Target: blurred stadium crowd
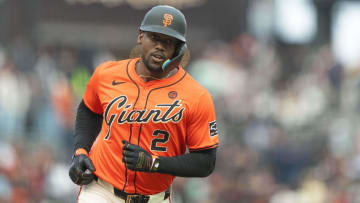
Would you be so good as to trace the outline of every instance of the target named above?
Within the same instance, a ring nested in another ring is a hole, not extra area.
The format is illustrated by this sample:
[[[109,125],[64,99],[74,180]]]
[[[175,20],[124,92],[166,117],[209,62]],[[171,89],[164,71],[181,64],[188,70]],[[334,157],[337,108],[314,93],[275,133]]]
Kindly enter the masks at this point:
[[[205,203],[228,202],[261,203],[355,203],[360,201],[360,128],[358,127],[360,106],[360,86],[357,69],[344,67],[335,60],[329,43],[318,47],[289,49],[286,53],[280,53],[276,44],[259,42],[252,34],[241,34],[230,42],[214,41],[206,45],[201,53],[191,60],[186,68],[191,75],[210,91],[214,98],[221,141],[219,149],[216,169],[212,175],[205,179],[191,179],[177,178],[173,186],[175,203]],[[77,106],[80,101],[87,82],[97,65],[108,60],[120,60],[116,53],[109,50],[82,49],[63,45],[49,46],[40,46],[20,35],[0,46],[0,201],[17,203],[30,202],[74,202],[79,188],[73,184],[68,176],[68,169],[72,156],[74,120]]]
[[[335,61],[328,46],[323,46],[311,52],[303,52],[305,61],[301,64],[290,64],[284,68],[279,56],[274,47],[260,43],[251,35],[243,34],[230,43],[214,41],[206,47],[200,57],[191,60],[187,68],[191,75],[207,88],[213,96],[217,112],[221,142],[219,149],[216,171],[207,179],[188,179],[178,178],[174,184],[175,202],[246,202],[253,203],[312,202],[347,203],[360,201],[359,185],[360,165],[360,149],[359,130],[357,126],[359,106],[359,86],[354,73],[350,74]],[[34,47],[26,38],[18,37],[8,44],[2,46],[0,53],[0,133],[0,202],[72,202],[75,198],[77,187],[70,182],[67,172],[71,159],[73,141],[72,137],[75,112],[85,87],[86,83],[97,64],[107,60],[117,60],[115,55],[108,51],[84,50],[68,47]],[[299,65],[298,71],[292,68]]]

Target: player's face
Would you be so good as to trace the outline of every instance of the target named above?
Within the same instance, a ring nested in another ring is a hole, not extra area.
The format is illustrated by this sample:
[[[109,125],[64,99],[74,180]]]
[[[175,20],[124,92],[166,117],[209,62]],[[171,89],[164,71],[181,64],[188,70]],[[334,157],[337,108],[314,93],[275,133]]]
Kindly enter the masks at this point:
[[[141,32],[138,39],[138,43],[142,45],[142,51],[141,56],[144,63],[150,71],[154,71],[158,72],[162,71],[162,64],[168,59],[172,58],[174,54],[177,42],[177,39],[163,34],[148,32]]]

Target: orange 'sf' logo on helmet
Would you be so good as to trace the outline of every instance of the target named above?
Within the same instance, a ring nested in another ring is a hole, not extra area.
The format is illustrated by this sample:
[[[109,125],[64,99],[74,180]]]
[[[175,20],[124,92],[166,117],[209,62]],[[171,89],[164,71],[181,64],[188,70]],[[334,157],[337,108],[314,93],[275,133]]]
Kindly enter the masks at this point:
[[[163,21],[164,27],[166,27],[172,24],[173,18],[173,16],[171,14],[165,13],[163,17],[164,18]]]

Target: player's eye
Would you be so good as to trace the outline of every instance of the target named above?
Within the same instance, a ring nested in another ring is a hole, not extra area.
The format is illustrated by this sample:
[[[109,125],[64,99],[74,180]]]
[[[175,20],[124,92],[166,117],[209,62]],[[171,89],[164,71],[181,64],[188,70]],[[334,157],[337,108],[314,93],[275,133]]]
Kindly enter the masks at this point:
[[[164,40],[164,42],[168,45],[170,45],[174,42],[170,39],[166,39],[168,40]]]
[[[157,36],[152,34],[150,34],[150,38],[154,41],[158,41],[159,40]]]
[[[165,38],[165,39],[160,37],[160,36],[153,34],[149,33],[149,38],[154,42],[159,42],[166,46],[171,46],[176,43],[175,42],[175,41],[170,38]]]

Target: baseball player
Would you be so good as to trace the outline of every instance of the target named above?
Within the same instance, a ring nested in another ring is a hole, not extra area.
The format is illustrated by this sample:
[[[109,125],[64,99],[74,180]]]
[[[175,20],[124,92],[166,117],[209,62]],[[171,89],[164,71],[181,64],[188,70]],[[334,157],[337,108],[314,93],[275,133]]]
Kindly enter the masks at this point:
[[[141,54],[140,58],[106,62],[98,66],[89,81],[81,103],[78,108],[75,126],[75,151],[69,173],[73,182],[81,186],[77,202],[112,203],[110,202],[146,203],[170,202],[170,186],[176,176],[187,177],[205,177],[211,174],[215,167],[216,151],[218,144],[218,133],[216,125],[216,118],[212,99],[208,91],[198,84],[179,64],[187,48],[185,36],[187,24],[184,15],[177,9],[166,5],[154,6],[147,12],[140,26],[137,43],[140,48]]]

